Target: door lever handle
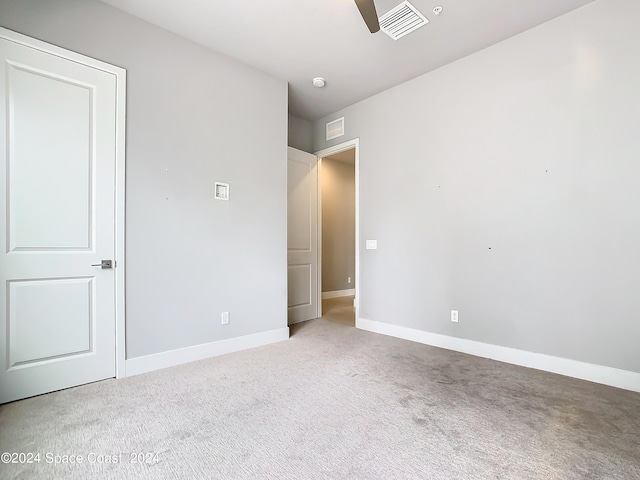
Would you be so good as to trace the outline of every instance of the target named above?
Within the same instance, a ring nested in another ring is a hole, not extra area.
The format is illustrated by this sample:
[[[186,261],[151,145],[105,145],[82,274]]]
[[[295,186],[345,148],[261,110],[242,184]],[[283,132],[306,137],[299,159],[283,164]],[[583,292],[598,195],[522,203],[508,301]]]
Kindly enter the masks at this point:
[[[97,264],[92,264],[91,266],[97,267],[101,267],[103,269],[109,269],[113,268],[113,261],[111,260],[102,260],[101,263]]]

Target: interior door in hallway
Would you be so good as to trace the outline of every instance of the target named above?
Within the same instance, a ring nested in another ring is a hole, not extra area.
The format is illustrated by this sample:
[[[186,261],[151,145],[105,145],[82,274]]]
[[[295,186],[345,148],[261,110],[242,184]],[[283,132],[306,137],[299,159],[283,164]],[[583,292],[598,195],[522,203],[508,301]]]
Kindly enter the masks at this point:
[[[311,154],[289,147],[288,152],[288,302],[288,320],[290,324],[312,319],[318,317],[318,182],[318,158]]]
[[[75,53],[74,60],[43,50],[42,42],[26,43],[12,32],[1,30],[0,36],[0,196],[2,230],[0,240],[0,403],[6,402],[115,376],[116,358],[115,246],[117,77],[114,73],[79,62]]]

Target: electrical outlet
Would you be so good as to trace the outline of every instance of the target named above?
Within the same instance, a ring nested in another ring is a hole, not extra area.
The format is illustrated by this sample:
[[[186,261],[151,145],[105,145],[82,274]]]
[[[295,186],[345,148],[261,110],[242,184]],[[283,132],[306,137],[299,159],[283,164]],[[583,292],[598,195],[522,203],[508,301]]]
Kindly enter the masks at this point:
[[[348,284],[351,284],[351,277],[348,277]]]
[[[456,310],[451,310],[451,322],[458,323],[458,311]]]
[[[222,312],[221,315],[221,324],[224,325],[230,324],[229,323],[229,312]]]

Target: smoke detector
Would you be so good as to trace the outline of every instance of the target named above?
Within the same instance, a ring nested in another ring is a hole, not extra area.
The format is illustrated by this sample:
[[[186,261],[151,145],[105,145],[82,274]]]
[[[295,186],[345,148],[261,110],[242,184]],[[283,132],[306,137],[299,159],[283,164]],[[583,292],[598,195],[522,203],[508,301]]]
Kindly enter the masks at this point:
[[[314,79],[313,77],[312,83],[314,87],[320,88],[324,87],[326,83],[324,78],[320,77],[315,77]]]

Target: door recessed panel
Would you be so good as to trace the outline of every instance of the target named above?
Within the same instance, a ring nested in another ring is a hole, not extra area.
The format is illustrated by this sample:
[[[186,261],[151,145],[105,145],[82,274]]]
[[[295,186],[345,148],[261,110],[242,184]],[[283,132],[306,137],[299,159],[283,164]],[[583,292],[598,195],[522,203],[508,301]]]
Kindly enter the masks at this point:
[[[310,243],[311,239],[310,232],[311,228],[309,223],[311,203],[309,193],[311,186],[310,165],[301,162],[289,161],[288,168],[288,250],[303,250],[307,251],[311,249]]]
[[[93,350],[94,315],[93,311],[94,295],[94,282],[92,278],[72,278],[70,279],[50,279],[9,282],[7,351],[9,355],[9,369],[87,353]]]
[[[92,211],[93,109],[93,89],[72,80],[9,62],[7,91],[9,112],[8,132],[8,189],[7,194],[9,251],[34,250],[88,250],[92,248]]]
[[[291,265],[288,269],[288,306],[293,307],[307,305],[311,304],[311,293],[309,288],[311,276],[311,265],[307,264],[302,265]]]

